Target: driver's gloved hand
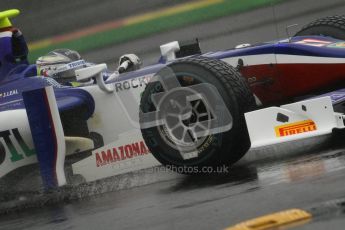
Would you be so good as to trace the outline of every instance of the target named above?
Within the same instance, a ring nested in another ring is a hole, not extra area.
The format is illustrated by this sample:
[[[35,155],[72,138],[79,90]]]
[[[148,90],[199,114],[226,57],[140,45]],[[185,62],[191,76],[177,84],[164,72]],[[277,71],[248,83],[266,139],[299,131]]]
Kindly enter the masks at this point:
[[[120,74],[126,72],[128,72],[139,69],[142,64],[141,60],[140,59],[137,55],[133,54],[126,54],[122,56],[121,56],[119,60],[119,64],[118,69],[117,69]]]

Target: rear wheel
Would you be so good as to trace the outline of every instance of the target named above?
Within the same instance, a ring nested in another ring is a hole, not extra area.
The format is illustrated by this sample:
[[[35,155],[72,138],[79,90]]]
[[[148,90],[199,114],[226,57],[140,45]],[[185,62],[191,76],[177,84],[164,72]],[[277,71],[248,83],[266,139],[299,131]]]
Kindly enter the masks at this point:
[[[318,35],[329,36],[337,39],[344,40],[345,40],[345,17],[343,16],[329,16],[327,17],[318,19],[304,26],[301,30],[297,32],[295,36],[299,36]]]
[[[216,87],[227,109],[230,113],[232,118],[232,127],[229,131],[198,137],[193,134],[196,129],[205,130],[209,128],[204,121],[210,120],[214,118],[213,112],[202,100],[198,99],[190,101],[191,114],[186,117],[179,116],[185,107],[177,103],[173,103],[173,109],[170,105],[173,100],[182,95],[171,92],[159,109],[161,111],[169,111],[165,124],[156,127],[142,128],[142,135],[148,147],[157,160],[164,165],[181,166],[218,166],[224,164],[231,164],[237,161],[246,153],[250,146],[249,138],[244,118],[244,114],[255,107],[255,100],[244,78],[231,66],[219,60],[204,58],[189,58],[174,62],[167,67],[171,70],[177,78],[181,86],[179,92],[186,90],[191,86],[204,83],[208,83]],[[146,88],[141,99],[141,110],[145,113],[156,111],[155,105],[152,101],[152,95],[159,93],[164,91],[160,82],[150,82]],[[191,157],[187,159],[180,155],[181,148],[185,152],[197,150],[197,156]],[[156,75],[164,73],[164,69]]]

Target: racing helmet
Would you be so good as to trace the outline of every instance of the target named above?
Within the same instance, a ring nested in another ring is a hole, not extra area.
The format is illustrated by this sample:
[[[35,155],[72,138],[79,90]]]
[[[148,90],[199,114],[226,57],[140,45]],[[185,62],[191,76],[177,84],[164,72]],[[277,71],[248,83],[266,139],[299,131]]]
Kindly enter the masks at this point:
[[[67,49],[58,49],[52,51],[45,55],[38,58],[36,63],[38,74],[43,76],[50,77],[54,79],[61,84],[68,83],[76,80],[75,74],[75,70],[87,67],[87,63],[83,60],[78,52],[73,50]]]

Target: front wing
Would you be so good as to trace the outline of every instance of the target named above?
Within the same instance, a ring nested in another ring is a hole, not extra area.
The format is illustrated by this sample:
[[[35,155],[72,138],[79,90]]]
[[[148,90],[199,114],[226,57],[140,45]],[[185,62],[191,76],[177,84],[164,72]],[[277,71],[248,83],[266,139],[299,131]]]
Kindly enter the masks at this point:
[[[329,96],[319,98],[315,98],[291,104],[284,105],[280,107],[271,107],[251,112],[245,114],[248,130],[251,142],[251,148],[254,149],[283,143],[332,134],[334,129],[345,129],[345,116],[343,113],[335,112],[334,107],[335,101]]]

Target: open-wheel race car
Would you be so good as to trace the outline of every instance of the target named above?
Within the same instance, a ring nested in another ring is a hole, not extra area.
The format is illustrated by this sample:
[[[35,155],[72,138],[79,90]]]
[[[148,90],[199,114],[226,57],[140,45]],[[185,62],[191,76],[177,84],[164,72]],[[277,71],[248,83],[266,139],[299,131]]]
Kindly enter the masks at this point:
[[[331,134],[335,130],[345,128],[345,18],[340,16],[322,18],[307,25],[292,38],[254,45],[242,44],[233,49],[201,54],[198,42],[181,45],[176,41],[161,46],[162,57],[157,64],[115,76],[109,75],[105,64],[83,66],[75,70],[75,82],[85,82],[91,80],[92,84],[77,87],[61,84],[58,80],[44,76],[37,76],[37,66],[28,64],[26,45],[21,35],[11,24],[8,18],[19,14],[16,10],[0,12],[0,177],[4,178],[16,172],[18,168],[38,162],[44,185],[49,188],[64,185],[66,181],[64,170],[65,156],[82,155],[72,166],[73,174],[80,174],[88,181],[163,164],[172,168],[184,167],[186,173],[202,172],[203,166],[214,167],[236,163],[250,148],[258,148]],[[65,67],[70,69],[79,64],[72,62]]]

